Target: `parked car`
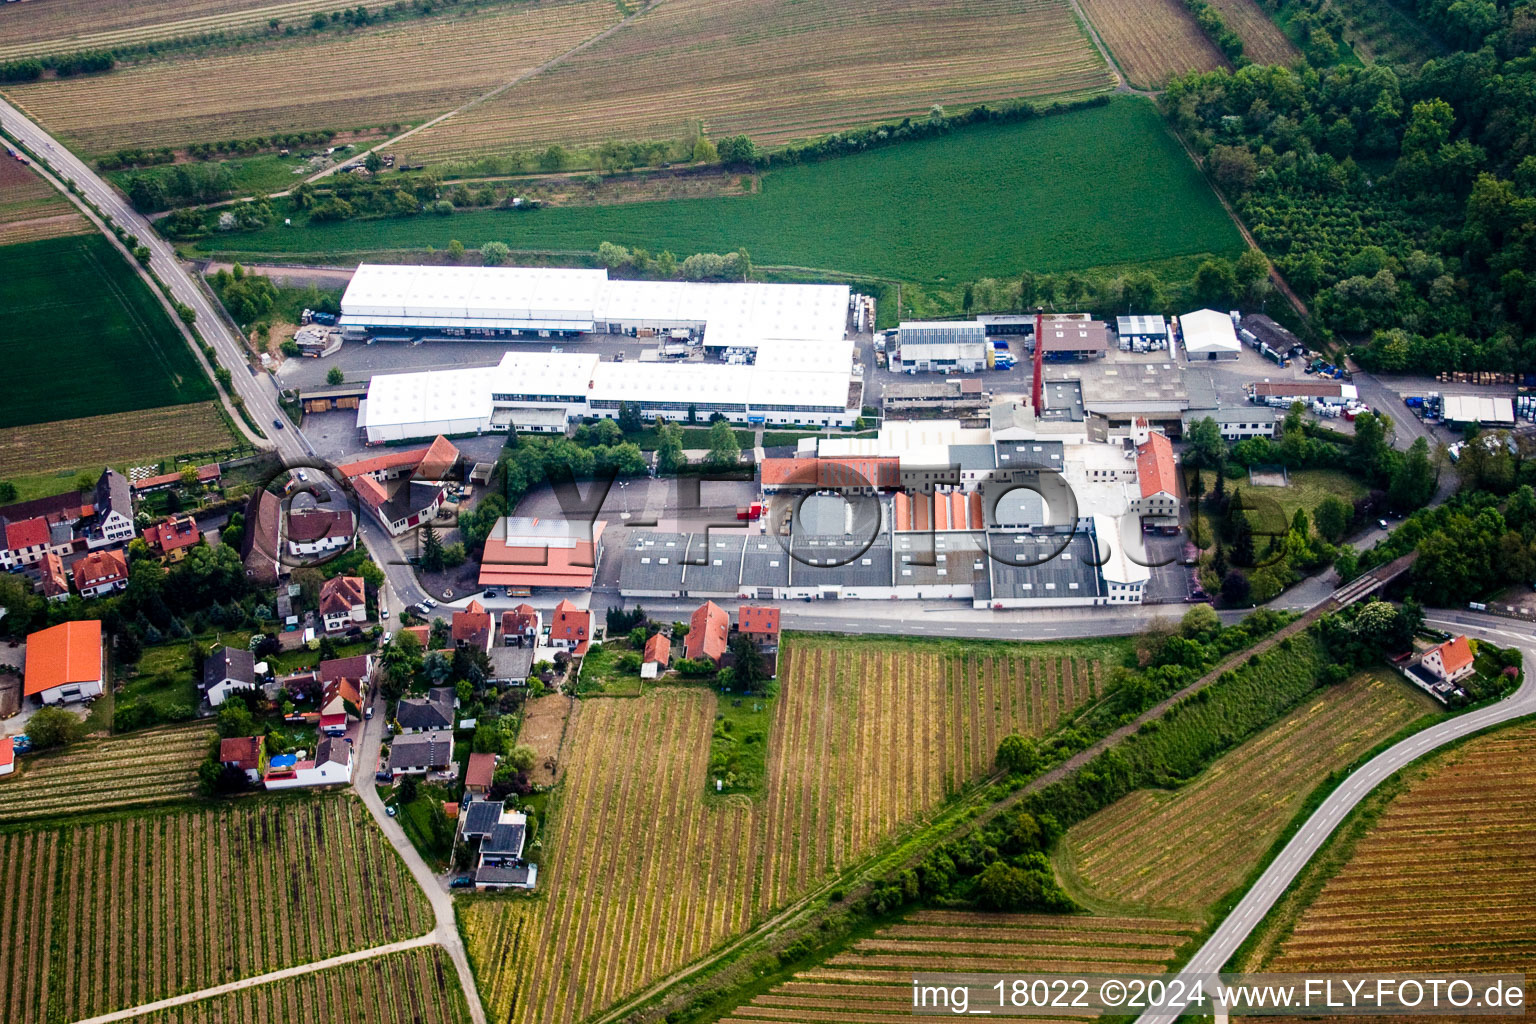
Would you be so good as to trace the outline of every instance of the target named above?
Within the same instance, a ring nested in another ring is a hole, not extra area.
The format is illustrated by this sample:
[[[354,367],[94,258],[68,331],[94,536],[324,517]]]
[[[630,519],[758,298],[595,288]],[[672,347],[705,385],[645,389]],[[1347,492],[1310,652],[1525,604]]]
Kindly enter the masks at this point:
[[[437,601],[429,597],[425,597],[421,603],[428,609],[431,609],[437,607]]]
[[[374,708],[370,706],[365,709],[365,719],[370,720],[374,717]]]
[[[473,879],[469,876],[459,876],[450,883],[450,888],[456,889],[473,887],[474,883]]]
[[[380,605],[380,617],[387,620],[390,616],[390,611],[387,605]]]
[[[389,817],[393,818],[397,816],[397,808],[393,805],[388,805],[386,808],[386,812]]]

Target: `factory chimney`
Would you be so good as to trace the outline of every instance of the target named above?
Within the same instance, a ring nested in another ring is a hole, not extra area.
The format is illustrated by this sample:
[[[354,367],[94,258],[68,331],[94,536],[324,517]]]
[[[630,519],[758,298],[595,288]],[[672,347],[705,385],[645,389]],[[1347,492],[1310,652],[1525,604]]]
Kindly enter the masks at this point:
[[[1033,370],[1032,403],[1034,414],[1038,417],[1043,413],[1043,348],[1044,344],[1043,327],[1043,306],[1036,306],[1035,343],[1033,359]]]

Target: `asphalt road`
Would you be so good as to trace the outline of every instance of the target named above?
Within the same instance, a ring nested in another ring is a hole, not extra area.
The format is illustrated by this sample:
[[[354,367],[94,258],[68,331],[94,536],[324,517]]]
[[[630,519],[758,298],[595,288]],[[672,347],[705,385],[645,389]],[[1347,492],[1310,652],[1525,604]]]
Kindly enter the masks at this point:
[[[1218,973],[1352,809],[1385,780],[1420,757],[1444,745],[1488,727],[1536,712],[1536,673],[1529,668],[1536,664],[1536,624],[1470,613],[1430,611],[1425,621],[1436,626],[1450,626],[1469,635],[1506,645],[1515,642],[1523,649],[1527,671],[1519,691],[1499,703],[1453,718],[1415,734],[1376,756],[1329,795],[1200,949],[1192,957],[1179,974],[1189,986],[1193,975]],[[1140,1017],[1137,1024],[1172,1024],[1178,1014],[1148,1012]]]

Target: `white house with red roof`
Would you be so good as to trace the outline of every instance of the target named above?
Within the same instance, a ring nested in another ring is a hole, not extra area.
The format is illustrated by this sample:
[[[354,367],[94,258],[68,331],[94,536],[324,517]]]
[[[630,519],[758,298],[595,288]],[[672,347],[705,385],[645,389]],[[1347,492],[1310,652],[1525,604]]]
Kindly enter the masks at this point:
[[[607,525],[604,520],[584,522],[528,517],[505,517],[495,524],[484,545],[478,581],[480,586],[505,586],[510,594],[530,595],[535,588],[571,590],[591,588],[603,551],[602,537]]]
[[[1421,658],[1421,667],[1437,679],[1453,685],[1474,672],[1474,657],[1468,637],[1461,635],[1431,648]]]
[[[549,646],[567,650],[578,656],[585,654],[593,637],[593,616],[591,610],[579,608],[568,600],[562,600],[555,608],[551,618]]]
[[[1171,443],[1166,435],[1160,432],[1151,432],[1144,443],[1137,446],[1137,473],[1140,495],[1133,503],[1132,511],[1141,517],[1143,529],[1177,530],[1179,525],[1179,507],[1177,469]]]
[[[39,565],[40,573],[39,587],[44,597],[50,601],[66,601],[70,594],[69,584],[62,560],[59,555],[49,550]]]
[[[188,550],[200,541],[201,535],[195,520],[190,514],[177,514],[145,528],[143,535],[152,550],[166,562],[177,562],[184,558]]]
[[[120,552],[113,550],[99,550],[90,552],[75,561],[73,569],[75,587],[82,597],[91,598],[102,596],[125,589],[128,582],[128,568],[126,560]]]
[[[342,465],[337,468],[352,482],[360,500],[392,534],[397,536],[434,519],[447,495],[447,485],[460,458],[460,451],[444,437],[438,436],[429,447],[395,452]]]
[[[319,592],[319,608],[326,632],[331,633],[344,631],[351,626],[366,621],[366,602],[364,582],[361,577],[347,576],[337,576],[325,581]]]
[[[50,549],[50,525],[45,517],[38,516],[22,520],[0,520],[3,525],[0,535],[3,544],[0,548],[0,568],[7,570],[38,563]]]
[[[475,649],[489,651],[493,643],[495,630],[493,617],[478,600],[472,600],[464,610],[454,612],[451,619],[451,637],[455,648]]]
[[[333,736],[345,735],[349,722],[358,721],[362,706],[362,699],[356,681],[346,678],[336,678],[324,683],[319,708],[319,728],[322,734]]]
[[[0,776],[11,774],[15,768],[14,744],[12,738],[8,736],[0,737]]]
[[[780,630],[780,611],[779,607],[741,605],[738,611],[737,629],[743,634],[751,637],[770,677],[776,677]]]
[[[501,622],[502,645],[511,647],[536,646],[542,630],[542,614],[530,604],[522,603],[509,610],[502,613]]]
[[[29,697],[38,697],[48,705],[97,697],[103,692],[104,664],[101,623],[95,619],[66,622],[31,634],[27,638],[25,661],[24,694]]]
[[[692,614],[688,633],[684,638],[685,657],[691,660],[707,660],[718,665],[728,647],[730,624],[729,613],[712,601],[707,601]]]
[[[657,633],[648,638],[644,646],[640,674],[642,679],[655,679],[667,671],[670,663],[671,651],[671,642],[669,637],[661,633]]]

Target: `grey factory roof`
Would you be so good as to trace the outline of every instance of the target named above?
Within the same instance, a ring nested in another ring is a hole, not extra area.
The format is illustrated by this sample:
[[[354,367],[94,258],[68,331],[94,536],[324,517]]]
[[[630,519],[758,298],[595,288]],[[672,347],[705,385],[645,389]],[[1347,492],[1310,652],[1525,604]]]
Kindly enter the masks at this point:
[[[1133,315],[1131,316],[1118,316],[1117,321],[1117,333],[1122,337],[1168,337],[1168,328],[1166,318],[1160,315]]]
[[[974,585],[988,576],[986,537],[982,531],[947,531],[939,533],[902,532],[894,537],[895,583],[900,586],[933,586]]]
[[[689,534],[653,532],[648,531],[634,534],[626,543],[621,560],[620,573],[620,590],[656,590],[681,591],[684,571],[684,559],[689,539]]]
[[[684,562],[683,587],[691,595],[723,594],[733,596],[738,593],[743,546],[747,536],[742,531],[731,529],[715,529],[689,535]]]
[[[1020,441],[999,441],[995,443],[996,467],[1000,470],[1042,468],[1060,471],[1064,468],[1064,443],[1057,441],[1024,440]]]
[[[1041,420],[1081,422],[1085,419],[1083,390],[1079,380],[1047,380],[1043,382],[1043,399],[1044,409],[1040,414]]]
[[[957,466],[963,471],[976,471],[993,469],[996,465],[996,454],[991,444],[960,444],[948,446],[948,455],[951,465]]]
[[[762,535],[752,535],[746,540],[741,579],[742,585],[748,587],[787,587],[790,579],[790,556],[783,541],[776,536]]]
[[[1090,520],[1087,525],[1068,535],[1063,532],[989,530],[993,599],[1036,599],[1041,600],[1098,597],[1106,593],[1100,568],[1095,565],[1096,551]]]
[[[796,536],[792,538],[793,560],[790,567],[791,581],[795,586],[891,586],[893,581],[891,537],[888,533],[882,532],[866,543],[864,538],[849,540],[843,536],[831,537]]]
[[[1182,368],[1171,360],[1167,363],[1136,363],[1118,362],[1085,366],[1081,388],[1085,408],[1096,413],[1179,412],[1188,406],[1189,396]]]

